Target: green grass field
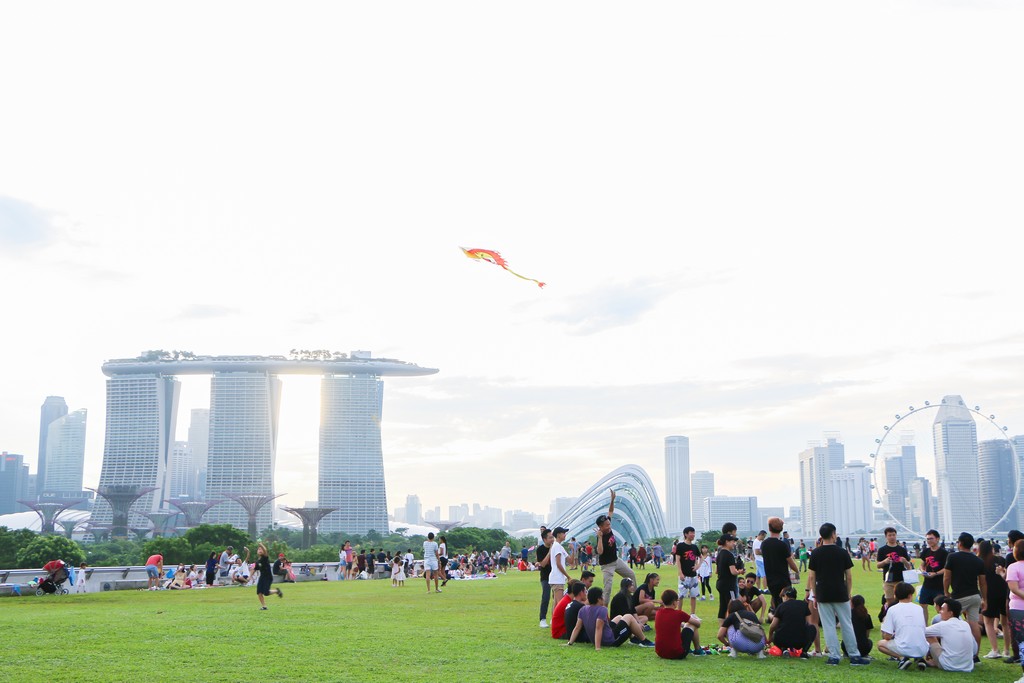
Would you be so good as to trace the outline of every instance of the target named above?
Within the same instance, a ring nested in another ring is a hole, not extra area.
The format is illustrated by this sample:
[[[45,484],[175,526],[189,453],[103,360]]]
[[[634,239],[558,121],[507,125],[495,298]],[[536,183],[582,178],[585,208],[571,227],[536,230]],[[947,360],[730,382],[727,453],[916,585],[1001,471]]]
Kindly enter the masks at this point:
[[[538,627],[539,588],[537,575],[512,573],[494,580],[450,582],[442,594],[426,594],[423,580],[407,580],[405,588],[392,588],[389,580],[285,584],[285,598],[268,598],[269,611],[259,611],[254,588],[218,588],[192,591],[120,592],[40,598],[8,598],[0,601],[0,633],[4,633],[0,680],[25,682],[96,681],[404,681],[591,681],[652,680],[698,676],[703,680],[886,681],[902,676],[940,680],[1016,681],[1021,668],[984,659],[972,675],[903,671],[877,657],[868,668],[828,667],[823,659],[798,660],[709,657],[679,661],[662,660],[652,651],[629,645],[595,652],[589,645],[564,646]],[[856,590],[866,596],[874,616],[881,590],[879,575],[855,569]],[[698,614],[704,621],[703,642],[713,643],[717,602],[698,602]],[[674,567],[662,567],[662,589],[675,586]]]

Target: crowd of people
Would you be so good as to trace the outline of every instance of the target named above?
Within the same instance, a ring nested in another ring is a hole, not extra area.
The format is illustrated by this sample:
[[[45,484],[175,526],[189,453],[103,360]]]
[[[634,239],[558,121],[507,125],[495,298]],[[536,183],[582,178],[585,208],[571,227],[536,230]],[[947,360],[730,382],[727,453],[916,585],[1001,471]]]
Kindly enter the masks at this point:
[[[536,564],[541,574],[540,626],[568,644],[589,643],[596,649],[629,643],[653,648],[660,657],[675,659],[719,653],[757,657],[824,658],[827,665],[838,666],[845,657],[851,666],[869,666],[873,649],[895,663],[898,669],[973,671],[986,638],[991,649],[984,657],[1024,666],[1020,654],[1024,641],[1024,533],[1011,530],[1006,540],[1007,557],[998,539],[977,539],[963,532],[949,548],[935,529],[927,532],[924,544],[899,542],[895,528],[885,529],[885,542],[862,537],[855,546],[839,537],[833,524],[822,524],[812,545],[789,538],[781,518],[769,518],[768,528],[743,544],[733,523],[724,524],[714,549],[695,543],[695,530],[688,526],[667,557],[655,553],[656,544],[621,548],[612,527],[616,494],[612,491],[608,512],[596,518],[595,547],[570,541],[568,550],[563,546],[567,528],[542,529]],[[853,593],[855,559],[863,570],[882,573],[878,618],[881,636],[876,642],[870,637],[875,625],[865,596]],[[635,571],[656,558],[673,564],[678,575],[677,590],[666,589],[657,597],[661,574],[650,572],[638,586]],[[717,631],[702,638],[702,620],[695,615],[697,601],[718,601]],[[569,569],[580,570],[580,579],[569,578]],[[603,580],[600,588],[593,585],[598,570]],[[554,603],[550,624],[547,620],[550,603]]]

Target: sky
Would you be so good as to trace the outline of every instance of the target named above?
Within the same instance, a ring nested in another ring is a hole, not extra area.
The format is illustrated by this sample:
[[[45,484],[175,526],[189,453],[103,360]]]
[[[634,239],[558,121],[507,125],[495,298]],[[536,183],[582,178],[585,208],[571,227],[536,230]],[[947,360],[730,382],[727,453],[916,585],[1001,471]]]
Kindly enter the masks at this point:
[[[386,379],[382,432],[390,509],[415,492],[427,508],[467,502],[546,513],[553,497],[579,495],[602,475],[628,462],[644,466],[664,496],[664,436],[690,436],[691,470],[713,470],[719,495],[757,495],[761,506],[799,505],[797,454],[827,431],[840,431],[849,459],[865,459],[905,407],[958,393],[1015,433],[1024,433],[1024,327],[1019,316],[1024,138],[1024,7],[1012,1],[615,3],[608,2],[176,3],[4,3],[0,36],[0,267],[6,284],[0,306],[4,390],[0,394],[0,450],[25,454],[35,471],[40,404],[50,394],[89,411],[85,484],[99,481],[105,419],[103,361],[165,348],[204,354],[286,354],[292,348],[362,349],[441,370],[431,377]],[[285,376],[275,485],[290,506],[316,500],[317,379]],[[208,406],[208,380],[184,377],[177,438],[185,439],[189,408]],[[498,249],[516,272],[548,282],[545,289],[463,256],[458,247]]]

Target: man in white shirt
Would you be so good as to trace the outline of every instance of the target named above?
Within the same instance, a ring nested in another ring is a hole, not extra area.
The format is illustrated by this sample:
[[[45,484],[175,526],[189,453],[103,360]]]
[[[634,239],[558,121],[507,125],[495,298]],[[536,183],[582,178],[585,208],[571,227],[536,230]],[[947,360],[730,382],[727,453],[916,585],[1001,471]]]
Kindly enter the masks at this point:
[[[925,623],[923,613],[919,606],[913,605],[912,600],[915,590],[912,585],[900,581],[894,588],[894,596],[899,601],[889,607],[881,627],[883,638],[877,645],[879,651],[889,656],[899,658],[899,670],[905,670],[916,663],[918,669],[923,670],[927,667],[923,659],[929,653],[929,646],[925,636]]]
[[[223,580],[222,583],[230,583],[229,574],[234,562],[233,558],[238,557],[233,554],[233,547],[229,546],[221,553],[218,564],[219,572],[219,577]]]
[[[753,551],[755,563],[756,575],[755,586],[762,591],[765,587],[765,580],[766,576],[764,560],[761,549],[762,543],[767,535],[766,530],[761,530],[753,541]]]
[[[962,607],[958,600],[950,599],[941,604],[939,611],[942,621],[926,628],[925,633],[930,646],[931,658],[926,662],[930,666],[947,671],[964,672],[973,671],[975,657],[978,651],[978,645],[974,638],[970,625],[960,619]]]
[[[566,566],[568,557],[568,553],[561,544],[569,530],[563,527],[556,527],[553,531],[555,541],[549,551],[551,570],[548,581],[550,587],[552,591],[552,597],[554,604],[558,604],[564,594],[565,585],[568,579]]]

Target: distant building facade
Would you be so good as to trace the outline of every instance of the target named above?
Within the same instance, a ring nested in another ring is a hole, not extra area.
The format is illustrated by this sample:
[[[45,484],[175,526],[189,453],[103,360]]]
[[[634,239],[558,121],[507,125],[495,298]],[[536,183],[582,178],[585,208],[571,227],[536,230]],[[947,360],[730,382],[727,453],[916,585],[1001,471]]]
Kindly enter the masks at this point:
[[[712,529],[704,515],[704,499],[715,496],[715,476],[712,471],[694,471],[691,476],[691,523],[700,534]]]
[[[50,422],[47,430],[45,468],[44,473],[37,473],[37,486],[39,498],[49,494],[80,494],[83,490],[83,475],[85,452],[87,417],[87,409],[81,409],[69,413]]]
[[[666,489],[666,522],[672,534],[678,534],[685,527],[691,524],[690,471],[689,437],[684,436],[667,436],[664,441]]]

